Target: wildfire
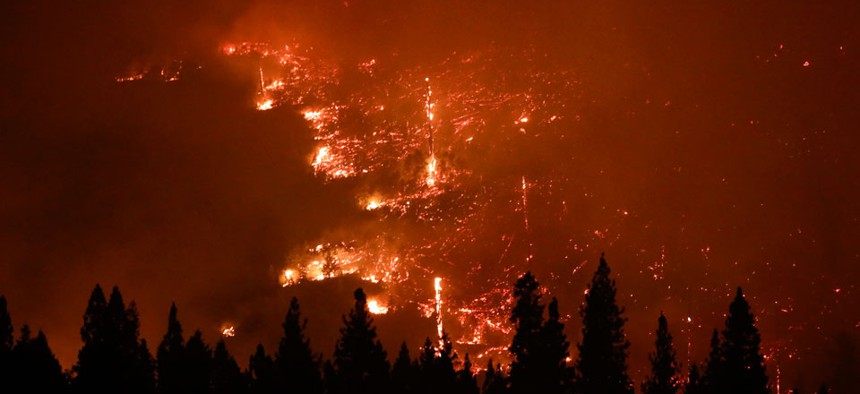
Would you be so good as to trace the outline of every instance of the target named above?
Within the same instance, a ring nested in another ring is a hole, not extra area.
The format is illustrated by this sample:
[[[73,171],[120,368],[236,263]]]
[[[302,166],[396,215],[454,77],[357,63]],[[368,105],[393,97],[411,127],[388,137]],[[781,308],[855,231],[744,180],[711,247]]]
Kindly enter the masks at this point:
[[[388,306],[382,305],[378,300],[374,299],[369,299],[367,305],[370,313],[376,315],[386,314],[389,310]]]
[[[426,182],[427,186],[432,187],[436,184],[437,178],[437,162],[435,156],[431,156],[427,164],[427,171]]]
[[[227,327],[222,327],[221,332],[222,336],[227,337],[225,338],[233,337],[236,335],[236,331],[234,326],[232,325],[231,325]]]
[[[443,326],[442,317],[442,301],[441,294],[442,288],[441,284],[442,278],[437,276],[434,280],[435,298],[436,319],[437,327],[437,333],[441,342],[444,330]]]
[[[274,105],[274,101],[271,99],[264,99],[266,100],[259,101],[256,106],[257,110],[262,111],[264,111],[272,109]]]

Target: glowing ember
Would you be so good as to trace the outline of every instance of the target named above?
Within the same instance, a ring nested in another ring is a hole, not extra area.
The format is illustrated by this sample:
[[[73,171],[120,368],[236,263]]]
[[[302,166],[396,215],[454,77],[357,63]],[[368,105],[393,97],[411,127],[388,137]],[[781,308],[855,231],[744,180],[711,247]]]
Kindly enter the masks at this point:
[[[427,171],[426,182],[427,186],[433,187],[435,185],[437,178],[437,162],[435,156],[431,156],[427,164]]]

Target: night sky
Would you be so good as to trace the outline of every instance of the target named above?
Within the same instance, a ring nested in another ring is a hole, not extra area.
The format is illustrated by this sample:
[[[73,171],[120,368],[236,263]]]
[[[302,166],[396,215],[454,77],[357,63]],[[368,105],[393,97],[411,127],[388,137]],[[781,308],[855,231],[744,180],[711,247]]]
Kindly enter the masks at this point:
[[[390,356],[404,339],[413,349],[437,332],[434,280],[440,277],[441,320],[459,352],[499,359],[499,349],[509,343],[510,288],[518,276],[531,269],[550,296],[558,296],[569,339],[576,343],[581,327],[577,311],[601,252],[605,252],[627,312],[631,376],[641,382],[660,310],[666,313],[683,367],[705,358],[711,329],[720,328],[735,288],[742,285],[757,317],[771,384],[811,390],[823,381],[848,393],[860,371],[860,156],[860,26],[860,1],[671,2],[603,1],[209,1],[8,1],[0,2],[0,294],[6,295],[14,323],[44,330],[64,369],[75,363],[85,302],[94,285],[119,286],[126,300],[137,301],[144,335],[152,350],[164,335],[170,302],[175,301],[187,334],[199,327],[211,344],[231,325],[237,333],[226,341],[243,366],[255,343],[275,344],[290,296],[299,296],[315,350],[329,357],[353,290],[362,285],[380,308],[375,320]]]

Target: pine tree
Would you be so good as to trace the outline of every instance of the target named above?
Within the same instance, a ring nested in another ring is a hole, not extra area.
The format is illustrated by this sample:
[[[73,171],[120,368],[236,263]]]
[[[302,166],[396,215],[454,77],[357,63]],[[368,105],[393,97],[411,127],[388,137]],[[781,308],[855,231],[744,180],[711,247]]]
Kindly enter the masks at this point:
[[[213,355],[211,375],[211,394],[241,394],[247,392],[247,386],[239,366],[233,357],[229,353],[223,340],[220,340],[216,345]]]
[[[456,389],[456,373],[454,369],[453,360],[457,357],[453,352],[452,344],[444,332],[438,349],[429,338],[426,338],[418,362],[418,386],[415,391],[418,393],[431,393],[450,392]]]
[[[714,329],[712,335],[710,342],[710,350],[709,355],[706,361],[704,373],[700,380],[700,385],[702,392],[709,393],[715,393],[719,392],[724,388],[719,385],[723,384],[723,378],[725,374],[724,365],[722,354],[721,344],[718,330]]]
[[[388,388],[389,378],[389,365],[385,351],[377,338],[376,328],[367,308],[367,301],[365,293],[360,287],[354,293],[355,305],[348,315],[343,317],[344,327],[340,329],[341,336],[338,340],[334,354],[334,362],[333,367],[336,381],[334,387],[337,393],[354,393],[358,394],[386,392]]]
[[[408,348],[404,340],[401,346],[398,356],[392,368],[392,392],[407,394],[412,393],[417,380],[417,365],[411,360]]]
[[[108,302],[98,284],[91,295],[84,317],[84,324],[81,330],[81,336],[84,343],[78,355],[78,362],[73,368],[75,375],[74,385],[78,390],[86,392],[122,392],[134,394],[141,393],[152,393],[155,389],[155,370],[154,363],[144,340],[139,340],[139,320],[134,302],[127,309],[118,288],[114,287]]]
[[[272,358],[266,354],[262,344],[258,344],[255,352],[250,358],[248,373],[250,381],[250,392],[253,394],[273,394],[278,392],[277,387],[277,373]]]
[[[760,352],[760,336],[755,324],[755,320],[748,303],[744,297],[740,286],[735,297],[729,308],[729,313],[726,319],[726,327],[723,331],[723,341],[721,345],[721,353],[724,372],[721,379],[724,384],[724,388],[730,392],[756,394],[766,394],[770,392],[768,388],[768,380],[765,370],[764,359]]]
[[[184,385],[186,389],[185,393],[207,393],[209,389],[212,364],[212,352],[208,345],[204,342],[201,331],[197,330],[187,342],[185,346],[185,355],[184,360],[186,364],[184,369],[186,374],[185,379],[186,384]]]
[[[498,364],[494,367],[492,359],[488,360],[488,361],[481,392],[483,394],[507,394],[507,379],[502,370],[500,364]]]
[[[455,393],[460,394],[479,394],[479,390],[476,379],[472,370],[472,364],[467,353],[464,358],[463,367],[461,370],[457,371],[456,380],[456,387]]]
[[[5,296],[0,296],[0,388],[7,384],[13,376],[11,373],[11,360],[14,341],[13,335],[14,331],[10,315],[7,308],[7,302]]]
[[[541,330],[541,341],[543,345],[543,350],[540,355],[541,375],[541,380],[546,382],[544,393],[562,393],[568,391],[572,385],[571,379],[573,374],[571,370],[567,365],[568,351],[570,344],[564,333],[564,324],[560,322],[560,317],[557,300],[554,296],[548,307],[548,317]]]
[[[655,352],[649,355],[649,360],[651,364],[651,374],[642,385],[642,390],[643,394],[676,394],[680,387],[680,382],[678,378],[678,369],[675,352],[672,341],[672,337],[668,330],[668,325],[667,320],[661,311],[658,321],[658,328],[656,332],[655,348]]]
[[[157,355],[158,391],[162,394],[174,394],[185,393],[188,388],[184,386],[185,374],[183,370],[186,365],[184,361],[185,355],[185,348],[181,325],[177,317],[177,309],[174,302],[172,303],[169,314],[167,330],[158,348]]]
[[[275,358],[275,364],[278,372],[279,382],[279,389],[284,392],[288,391],[305,394],[322,393],[323,387],[320,371],[320,357],[314,354],[310,347],[310,339],[306,338],[304,332],[308,321],[301,319],[298,301],[294,296],[291,301],[290,307],[287,313],[283,324],[284,336],[281,340]]]
[[[29,327],[25,324],[21,329],[21,336],[11,352],[11,374],[9,382],[16,390],[9,390],[10,393],[60,393],[66,389],[66,380],[59,362],[49,348],[46,337],[41,330],[36,337],[32,339]]]
[[[578,345],[579,355],[576,365],[578,389],[585,394],[628,394],[633,393],[632,383],[627,374],[627,351],[630,345],[625,336],[623,328],[626,318],[622,317],[624,309],[617,307],[615,281],[610,279],[610,269],[602,254],[599,266],[593,277],[580,312],[583,321],[582,342]]]
[[[541,365],[540,358],[544,344],[542,336],[543,314],[543,307],[540,303],[540,286],[531,272],[527,272],[515,282],[513,295],[516,301],[509,321],[515,325],[515,333],[509,349],[514,358],[511,364],[510,381],[511,392],[516,394],[547,390],[547,383],[542,380],[540,375],[545,365]]]
[[[701,373],[700,368],[698,364],[693,364],[690,368],[686,385],[684,387],[684,394],[706,394],[707,392],[703,382]]]

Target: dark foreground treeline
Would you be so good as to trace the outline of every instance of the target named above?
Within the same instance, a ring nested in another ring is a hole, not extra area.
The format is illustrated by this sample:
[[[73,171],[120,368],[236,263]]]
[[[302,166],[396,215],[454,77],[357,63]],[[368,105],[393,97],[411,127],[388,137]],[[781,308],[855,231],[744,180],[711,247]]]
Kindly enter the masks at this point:
[[[97,285],[88,302],[81,331],[83,344],[72,370],[64,374],[41,331],[34,337],[25,324],[17,341],[13,340],[13,329],[5,298],[0,297],[0,393],[226,393],[249,394],[287,393],[330,394],[354,393],[465,394],[520,394],[533,393],[632,394],[635,388],[627,372],[627,350],[630,343],[625,339],[623,309],[617,305],[615,283],[602,256],[580,311],[583,327],[576,360],[569,366],[569,346],[554,297],[548,305],[543,302],[540,285],[529,272],[516,281],[513,294],[515,302],[510,319],[516,329],[509,349],[512,361],[508,369],[490,361],[481,374],[481,388],[467,353],[461,361],[445,334],[440,340],[427,339],[414,360],[404,342],[392,367],[378,338],[362,289],[355,290],[355,306],[344,319],[332,360],[326,361],[311,349],[297,301],[294,297],[283,321],[283,335],[277,349],[270,356],[260,344],[243,372],[221,339],[212,350],[204,341],[199,330],[185,341],[175,305],[171,306],[166,333],[153,358],[145,340],[139,338],[139,319],[133,301],[127,308],[118,289],[114,288],[108,299]],[[735,299],[731,302],[722,333],[714,329],[709,356],[703,364],[693,364],[686,374],[680,370],[665,316],[659,316],[654,351],[650,354],[651,372],[640,388],[645,394],[770,394],[759,337],[749,305],[739,287]]]

